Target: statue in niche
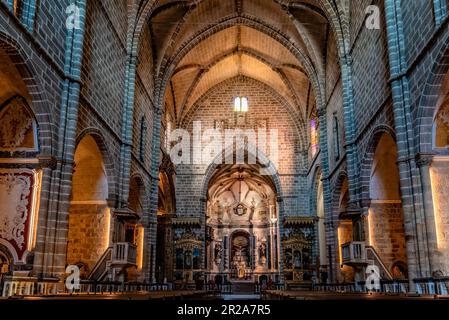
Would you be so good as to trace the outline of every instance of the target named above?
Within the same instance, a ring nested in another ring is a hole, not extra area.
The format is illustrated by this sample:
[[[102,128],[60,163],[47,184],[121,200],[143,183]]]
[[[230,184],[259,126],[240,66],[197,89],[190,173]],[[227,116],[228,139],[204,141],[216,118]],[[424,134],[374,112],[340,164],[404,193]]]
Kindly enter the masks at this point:
[[[291,249],[287,249],[285,253],[285,269],[289,269],[288,270],[292,269],[293,264],[292,261],[292,254]]]
[[[222,258],[222,244],[220,242],[216,242],[215,245],[215,250],[214,254],[215,262],[217,265],[220,265]]]
[[[294,268],[297,269],[302,269],[302,265],[301,252],[299,251],[295,251],[294,256]]]
[[[259,246],[259,261],[260,265],[265,265],[266,263],[266,244],[265,242],[261,242]]]
[[[218,199],[215,205],[215,215],[216,213],[218,223],[222,223],[223,217],[223,209],[222,205],[221,205],[219,200]]]
[[[184,265],[185,269],[191,269],[192,267],[192,251],[188,250],[189,251],[185,251],[185,258]]]

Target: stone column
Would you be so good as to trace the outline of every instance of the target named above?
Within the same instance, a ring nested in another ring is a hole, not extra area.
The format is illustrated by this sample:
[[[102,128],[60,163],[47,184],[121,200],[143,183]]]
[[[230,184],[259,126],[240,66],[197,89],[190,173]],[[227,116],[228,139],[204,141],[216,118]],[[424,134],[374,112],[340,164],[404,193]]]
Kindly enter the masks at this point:
[[[76,132],[77,128],[79,99],[81,88],[81,61],[82,63],[86,10],[86,0],[77,0],[72,3],[79,9],[79,26],[75,25],[72,29],[67,29],[65,48],[64,79],[62,85],[60,123],[58,134],[59,138],[57,151],[57,162],[52,172],[49,202],[46,214],[47,218],[46,224],[38,227],[45,229],[46,233],[40,246],[41,252],[35,262],[35,273],[42,276],[57,277],[63,275],[65,271],[68,230],[68,213],[70,205],[71,183],[73,173],[74,157],[76,142]]]
[[[321,102],[322,106],[317,110],[320,126],[320,154],[322,174],[323,192],[324,211],[325,223],[324,221],[326,240],[326,254],[328,258],[328,278],[330,282],[334,282],[336,279],[338,264],[336,259],[338,251],[335,250],[337,240],[335,236],[332,209],[331,205],[332,201],[331,197],[329,161],[328,148],[328,140],[327,118],[326,107],[323,102]],[[283,263],[282,259],[280,263]]]
[[[406,51],[400,0],[384,0],[387,29],[389,58],[393,104],[398,153],[398,165],[400,176],[401,191],[404,214],[404,222],[410,285],[410,290],[414,291],[414,278],[429,276],[429,264],[427,248],[427,239],[425,221],[422,205],[422,201],[419,180],[419,171],[415,163],[414,154],[413,117],[411,113],[409,82],[407,74]]]
[[[425,216],[425,220],[427,231],[427,243],[429,252],[429,256],[430,272],[432,273],[438,269],[438,251],[437,234],[438,230],[436,230],[435,216],[431,180],[430,169],[434,156],[433,154],[418,154],[416,157],[416,162],[418,166],[420,171],[422,191],[423,197],[423,203]]]
[[[343,94],[343,100],[344,120],[346,144],[344,145],[346,151],[349,195],[349,206],[348,210],[359,212],[358,199],[358,165],[359,161],[358,156],[358,152],[355,137],[356,127],[355,129],[354,106],[354,97],[352,75],[352,69],[353,59],[348,53],[341,61]]]

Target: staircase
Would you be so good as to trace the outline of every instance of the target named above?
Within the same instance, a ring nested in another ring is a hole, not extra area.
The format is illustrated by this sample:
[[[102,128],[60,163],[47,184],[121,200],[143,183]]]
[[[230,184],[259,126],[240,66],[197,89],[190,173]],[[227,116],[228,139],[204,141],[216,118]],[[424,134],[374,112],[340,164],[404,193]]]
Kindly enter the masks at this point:
[[[393,276],[385,265],[380,257],[372,246],[366,246],[366,251],[367,261],[369,265],[374,265],[378,267],[380,271],[380,273],[381,279],[388,280],[393,280]]]
[[[342,245],[342,260],[343,264],[350,266],[357,267],[364,267],[369,265],[373,265],[379,267],[380,275],[381,279],[386,280],[392,280],[393,278],[391,273],[385,265],[380,257],[376,251],[373,246],[368,246],[362,241],[352,241]]]
[[[232,290],[233,294],[244,295],[251,295],[255,293],[255,285],[253,282],[247,281],[233,281],[232,284]]]
[[[88,277],[89,280],[93,280],[100,281],[105,280],[109,270],[110,264],[112,257],[112,248],[108,248],[95,265]]]

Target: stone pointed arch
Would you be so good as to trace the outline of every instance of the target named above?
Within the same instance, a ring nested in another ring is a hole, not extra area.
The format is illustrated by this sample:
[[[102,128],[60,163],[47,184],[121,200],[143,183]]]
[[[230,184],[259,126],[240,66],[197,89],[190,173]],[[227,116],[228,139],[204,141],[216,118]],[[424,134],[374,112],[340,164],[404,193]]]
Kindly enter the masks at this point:
[[[56,146],[55,142],[57,141],[54,128],[54,120],[50,111],[49,100],[46,93],[41,84],[42,82],[38,72],[37,72],[32,59],[22,47],[10,36],[2,31],[0,31],[0,49],[10,58],[24,82],[30,98],[29,105],[36,119],[40,134],[39,135],[39,144],[41,148],[40,153],[47,156],[54,155]]]
[[[260,86],[265,90],[269,92],[279,101],[282,106],[286,108],[295,125],[294,128],[300,143],[300,149],[305,150],[307,146],[307,135],[305,132],[306,124],[303,117],[299,116],[292,105],[281,95],[277,92],[270,86],[255,79],[242,76],[242,78],[246,78],[248,82],[254,83]],[[188,113],[186,113],[179,123],[181,128],[185,128],[188,122],[190,122],[193,115],[198,109],[202,101],[203,101],[212,95],[218,92],[222,85],[225,85],[232,82],[234,78],[229,79],[225,80],[211,88],[205,93],[193,104]]]
[[[368,143],[361,163],[360,179],[360,193],[362,201],[369,200],[370,196],[370,184],[372,167],[376,150],[377,147],[383,135],[386,134],[392,137],[395,142],[396,140],[396,136],[393,128],[386,125],[381,125],[376,127],[370,132],[369,136],[371,137]]]
[[[317,96],[322,95],[322,89],[320,85],[319,77],[310,59],[300,50],[290,42],[288,36],[279,31],[274,29],[259,19],[247,16],[231,16],[222,19],[212,26],[209,26],[205,29],[201,30],[194,35],[179,49],[174,53],[170,59],[166,58],[166,64],[160,68],[159,77],[161,82],[157,83],[155,100],[161,102],[165,96],[166,85],[174,72],[177,65],[187,53],[193,49],[199,42],[204,40],[217,33],[231,27],[237,23],[264,33],[278,42],[286,48],[302,63]]]
[[[279,174],[276,167],[266,155],[257,148],[253,147],[254,148],[248,148],[247,152],[256,158],[258,157],[260,161],[270,168],[270,172],[275,173],[271,177],[276,190],[273,190],[276,192],[278,199],[282,197],[282,187]],[[207,198],[207,194],[210,180],[213,176],[215,171],[221,164],[217,164],[219,159],[223,159],[224,155],[234,153],[234,146],[230,146],[218,154],[208,167],[205,173],[203,180],[201,184],[202,188],[201,195],[203,201],[205,202]],[[257,150],[256,154],[250,150]],[[239,151],[243,150],[240,147]]]
[[[91,136],[94,140],[102,155],[103,160],[106,172],[106,175],[108,183],[108,201],[113,208],[117,200],[116,174],[116,169],[108,146],[106,142],[107,141],[100,130],[96,128],[87,128],[80,133],[77,137],[76,142],[77,147],[84,137]]]
[[[434,61],[433,67],[429,74],[427,81],[421,93],[421,96],[417,108],[414,126],[416,128],[415,133],[415,143],[417,153],[432,153],[433,145],[433,126],[434,118],[436,114],[438,101],[440,96],[445,78],[449,71],[449,33],[445,33],[444,39],[439,40],[439,49],[435,51],[438,52]]]

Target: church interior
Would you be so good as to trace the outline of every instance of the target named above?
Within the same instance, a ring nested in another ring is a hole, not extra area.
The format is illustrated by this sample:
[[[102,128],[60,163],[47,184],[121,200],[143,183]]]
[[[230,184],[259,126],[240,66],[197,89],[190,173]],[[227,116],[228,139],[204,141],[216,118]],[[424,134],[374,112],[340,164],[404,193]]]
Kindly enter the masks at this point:
[[[449,292],[449,0],[92,0],[0,0],[0,297],[57,295],[99,292],[190,294],[262,295],[269,298],[309,293],[336,295],[347,293],[364,295],[368,292],[448,296]]]

